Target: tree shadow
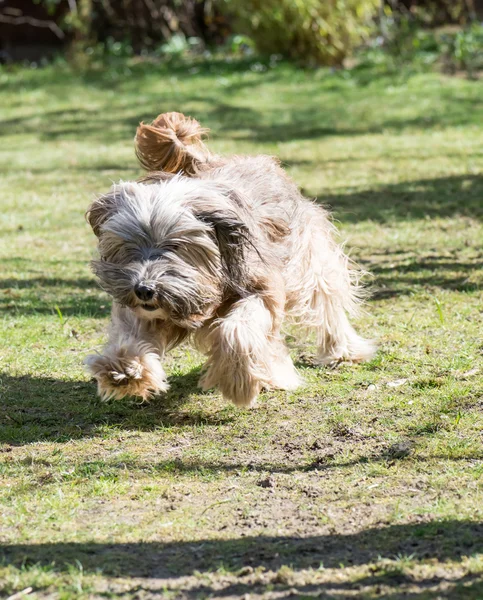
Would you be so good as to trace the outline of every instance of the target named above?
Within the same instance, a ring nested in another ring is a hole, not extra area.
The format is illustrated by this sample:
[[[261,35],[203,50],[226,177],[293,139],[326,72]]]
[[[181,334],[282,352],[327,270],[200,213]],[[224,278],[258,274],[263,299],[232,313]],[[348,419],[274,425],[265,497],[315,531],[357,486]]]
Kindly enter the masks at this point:
[[[479,574],[469,574],[455,580],[442,576],[435,576],[415,582],[414,578],[396,570],[386,573],[365,577],[353,582],[343,582],[335,580],[317,584],[281,584],[275,575],[275,583],[268,586],[257,584],[237,583],[225,586],[221,592],[217,590],[215,597],[213,588],[207,585],[201,585],[183,591],[183,598],[192,599],[214,597],[244,598],[254,594],[265,594],[268,589],[277,591],[277,600],[310,600],[314,598],[321,600],[333,600],[337,598],[383,598],[395,600],[419,599],[424,600],[443,600],[443,598],[458,598],[462,600],[481,600],[483,589],[483,583]],[[441,592],[441,587],[445,590],[445,594]],[[148,591],[153,592],[147,588],[142,588]]]
[[[216,131],[221,131],[226,136],[242,141],[257,143],[280,143],[316,139],[329,136],[348,137],[385,134],[389,132],[396,134],[407,129],[418,130],[427,130],[433,128],[460,126],[477,122],[477,115],[483,113],[483,99],[474,97],[459,98],[458,102],[442,87],[441,92],[442,105],[432,113],[428,111],[410,118],[399,116],[397,107],[369,115],[362,119],[353,118],[353,106],[362,97],[372,98],[382,93],[380,88],[371,89],[355,86],[350,86],[335,75],[327,75],[323,81],[313,87],[313,97],[307,97],[303,107],[296,103],[286,104],[281,118],[279,108],[265,108],[260,112],[251,108],[230,103],[221,103],[214,97],[205,117],[207,122],[216,122]],[[252,86],[266,82],[262,78]],[[324,95],[324,101],[320,102],[320,95]]]
[[[81,277],[73,279],[54,277],[45,277],[32,277],[28,279],[22,279],[12,278],[0,279],[0,289],[4,290],[14,288],[19,290],[40,287],[44,288],[49,287],[57,288],[68,287],[78,288],[83,290],[98,286],[96,282],[93,278],[83,278]]]
[[[126,179],[126,174],[133,170],[137,174],[132,177],[136,177],[139,170],[134,163],[132,164],[116,164],[107,162],[95,161],[97,162],[86,165],[69,165],[68,169],[69,173],[83,173],[85,172],[92,173],[96,171],[104,172],[108,172],[112,171],[117,172],[122,172],[122,176]],[[51,166],[39,167],[28,166],[28,172],[32,174],[47,174],[57,172]],[[11,165],[2,166],[0,166],[0,173],[5,173],[13,171]]]
[[[24,279],[10,278],[0,279],[0,313],[6,313],[15,315],[50,314],[55,315],[60,313],[62,317],[75,316],[86,316],[96,318],[108,317],[112,300],[99,287],[94,278],[84,277],[69,278],[53,277],[34,275]]]
[[[4,544],[0,547],[0,558],[3,564],[23,568],[33,565],[50,567],[54,572],[67,573],[73,564],[81,564],[84,573],[100,573],[108,577],[176,578],[198,574],[211,574],[223,567],[226,571],[235,572],[247,567],[275,572],[287,564],[295,572],[305,569],[319,569],[321,565],[328,569],[367,565],[406,556],[415,561],[440,562],[461,561],[466,557],[483,552],[483,523],[465,520],[445,520],[373,528],[350,534],[328,534],[305,537],[293,536],[250,536],[231,539],[206,539],[178,542],[165,542],[109,543],[93,542],[82,543]],[[341,590],[385,582],[392,585],[394,593],[411,580],[398,570],[381,570],[355,583],[337,583],[337,578],[331,582],[318,585],[311,589],[335,588]],[[246,588],[245,593],[253,592],[260,584],[255,581],[243,581],[239,583]],[[293,583],[276,579],[280,592],[293,587]],[[421,590],[435,583],[434,576],[428,581],[421,580]],[[472,583],[471,576],[459,582]],[[480,576],[473,582],[481,586]],[[304,591],[308,592],[311,586],[307,586]]]
[[[387,256],[394,259],[387,263],[360,261],[374,276],[372,300],[388,299],[400,295],[409,294],[420,288],[431,290],[436,288],[464,292],[471,292],[479,290],[482,286],[483,282],[472,280],[482,272],[483,262],[479,256],[472,259],[460,260],[455,257],[433,255],[427,258],[407,257],[399,260],[391,255]]]
[[[143,106],[141,112],[136,101],[117,104],[114,111],[108,101],[96,111],[86,106],[36,113],[30,116],[5,119],[0,123],[2,135],[34,134],[44,140],[69,139],[90,139],[108,143],[131,139],[139,120],[151,118],[164,110],[173,110],[173,95],[169,89],[155,92],[149,88],[152,78],[200,78],[201,94],[179,88],[176,97],[176,110],[191,112],[193,103],[197,104],[196,117],[205,125],[213,128],[217,135],[257,143],[280,143],[298,140],[308,140],[331,136],[357,136],[401,131],[405,129],[423,129],[456,126],[480,122],[483,111],[483,101],[474,95],[455,98],[453,90],[442,86],[435,106],[409,118],[401,114],[400,107],[392,104],[377,113],[370,113],[359,119],[352,106],[362,98],[371,99],[385,93],[384,81],[397,80],[398,74],[356,69],[342,73],[320,70],[315,78],[303,77],[306,99],[303,107],[297,101],[285,100],[281,106],[265,106],[260,110],[232,102],[240,91],[248,87],[254,92],[258,87],[287,82],[298,82],[301,71],[272,69],[257,57],[230,61],[213,59],[156,63],[144,61],[129,65],[129,77],[125,75],[126,61],[122,61],[116,66],[76,73],[66,69],[55,72],[51,70],[24,71],[18,79],[14,77],[4,85],[7,91],[24,90],[45,87],[54,91],[57,85],[63,87],[70,84],[110,90],[122,87],[123,98],[143,92]],[[248,72],[250,77],[235,77],[225,80],[223,91],[224,101],[220,101],[220,93],[203,84],[205,78],[220,78]],[[255,70],[261,65],[265,69],[262,73]]]
[[[345,109],[335,106],[331,108],[332,114],[332,121],[327,120],[326,112],[318,114],[316,107],[303,111],[294,112],[286,122],[277,124],[275,119],[267,119],[273,123],[266,125],[261,125],[258,117],[258,127],[249,116],[249,112],[243,115],[245,123],[244,129],[249,129],[248,133],[236,137],[240,140],[262,143],[280,143],[298,140],[310,140],[329,136],[348,137],[382,134],[388,132],[396,133],[408,129],[429,129],[438,127],[470,124],[474,122],[473,116],[465,112],[459,115],[453,110],[450,115],[421,116],[409,119],[386,118],[375,124],[363,124],[356,126],[349,126],[344,123]],[[223,114],[225,123],[223,131],[233,131],[233,126],[230,126],[229,112],[237,119],[241,118],[242,112],[233,110]],[[210,113],[211,118],[219,118],[222,107]],[[481,101],[475,101],[476,109],[480,109]],[[319,125],[325,121],[327,125]],[[469,105],[468,111],[473,110]]]
[[[393,455],[389,447],[377,453],[370,455],[357,456],[344,462],[326,461],[324,457],[308,460],[298,458],[291,462],[282,463],[272,460],[268,461],[259,456],[248,456],[246,460],[242,460],[231,462],[215,462],[178,458],[168,459],[154,462],[150,461],[123,459],[121,461],[115,458],[98,461],[75,462],[72,467],[82,471],[93,472],[100,467],[104,473],[111,472],[122,472],[128,469],[131,473],[149,471],[158,475],[166,475],[175,476],[178,481],[202,474],[212,477],[230,473],[237,474],[249,472],[253,473],[290,475],[315,472],[327,472],[348,469],[361,465],[381,463],[391,467],[404,460],[404,456],[398,457]],[[235,419],[223,417],[207,419],[198,414],[194,419],[186,415],[179,418],[175,418],[169,423],[163,422],[158,424],[158,428],[164,425],[168,426],[184,424],[193,425],[203,424],[214,425],[219,425],[231,422]],[[436,460],[443,460],[453,463],[472,460],[483,460],[483,453],[475,453],[470,456],[452,457],[441,455],[433,455],[429,458],[418,457],[418,463],[430,462]],[[28,464],[43,464],[43,459],[28,457]]]
[[[336,218],[345,223],[359,223],[365,221],[384,223],[396,223],[403,221],[457,217],[476,219],[483,219],[483,177],[467,175],[415,181],[396,184],[377,190],[335,195],[319,195],[318,201],[333,208]],[[381,300],[412,293],[416,289],[445,289],[464,292],[472,292],[481,289],[482,254],[462,258],[449,252],[424,256],[398,251],[379,256],[376,252],[372,253],[377,259],[363,257],[360,261],[374,276],[372,300]],[[98,318],[106,317],[110,309],[110,298],[99,289],[94,278],[86,277],[66,278],[33,275],[24,279],[8,278],[0,280],[0,312],[17,315],[48,314],[56,315],[58,307],[63,316],[88,316]],[[22,263],[19,270],[26,267]]]
[[[446,598],[457,598],[461,600],[482,600],[483,582],[480,575],[476,573],[454,578],[438,575],[416,580],[397,569],[360,578],[353,582],[344,582],[339,579],[310,584],[282,583],[283,578],[276,574],[268,577],[268,582],[244,582],[242,576],[238,582],[226,584],[220,589],[219,583],[216,588],[206,584],[194,585],[190,584],[187,589],[179,588],[183,599],[194,600],[201,598],[249,598],[252,594],[256,597],[261,597],[270,592],[275,592],[278,600],[298,599],[303,600],[333,600],[337,598],[384,598],[394,600],[442,600]],[[132,592],[145,593],[148,598],[165,598],[164,593],[147,585],[136,585]],[[109,590],[109,598],[125,598],[124,593],[117,593]]]
[[[455,176],[405,182],[386,186],[381,189],[336,195],[321,193],[316,195],[319,202],[332,208],[337,218],[344,223],[357,223],[368,220],[380,223],[395,223],[402,221],[430,218],[440,218],[458,216],[465,216],[479,219],[483,219],[483,177],[476,175]]]
[[[269,591],[275,592],[277,600],[287,600],[291,599],[308,600],[315,598],[319,600],[333,600],[337,598],[384,598],[394,600],[418,599],[423,600],[442,600],[446,598],[457,598],[463,600],[482,600],[483,582],[479,573],[469,574],[454,579],[440,574],[415,581],[413,577],[397,569],[398,568],[360,578],[353,582],[344,582],[337,578],[321,583],[304,584],[290,583],[281,583],[280,578],[276,573],[271,584],[235,582],[224,586],[222,590],[217,589],[215,595],[214,588],[204,584],[183,590],[183,598],[191,599],[204,598],[246,598],[253,594],[260,596]],[[148,587],[139,586],[135,589],[153,593]]]
[[[77,70],[66,65],[61,65],[44,69],[27,69],[23,67],[10,69],[11,75],[6,81],[2,82],[2,89],[11,93],[35,90],[42,86],[49,87],[64,86],[69,83],[73,85],[86,85],[95,89],[106,90],[113,90],[130,85],[138,89],[145,79],[153,76],[164,77],[211,78],[215,75],[220,76],[226,76],[245,73],[260,63],[260,57],[244,57],[229,59],[211,57],[207,59],[199,58],[180,58],[174,57],[170,60],[157,60],[153,59],[130,61],[124,58],[106,60],[103,64],[81,70]],[[269,74],[265,72],[256,74],[263,75]]]
[[[144,405],[129,399],[104,403],[97,398],[95,382],[71,381],[29,376],[14,377],[0,372],[0,441],[12,445],[23,445],[38,441],[63,441],[100,436],[104,427],[132,430],[149,431],[165,427],[193,425],[220,425],[233,419],[223,412],[213,414],[202,410],[185,412],[181,409],[192,393],[203,393],[196,387],[200,372],[199,366],[186,374],[169,377],[170,389],[168,393]]]

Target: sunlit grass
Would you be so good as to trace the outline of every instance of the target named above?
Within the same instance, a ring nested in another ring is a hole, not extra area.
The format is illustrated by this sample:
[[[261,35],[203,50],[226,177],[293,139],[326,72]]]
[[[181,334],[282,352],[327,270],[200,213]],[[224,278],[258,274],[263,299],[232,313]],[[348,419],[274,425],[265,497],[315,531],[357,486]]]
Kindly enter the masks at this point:
[[[286,597],[288,590],[344,596],[436,598],[445,593],[457,598],[479,598],[482,593],[482,373],[483,105],[480,82],[404,70],[398,73],[304,71],[282,63],[273,67],[254,61],[181,64],[168,67],[149,63],[117,64],[101,72],[76,74],[61,66],[35,70],[2,68],[0,72],[0,202],[0,312],[0,539],[0,594],[7,595],[32,587],[27,597],[48,598],[135,597],[138,592],[198,598],[217,592],[225,596]],[[187,347],[175,349],[166,363],[172,386],[169,395],[144,406],[128,401],[102,405],[82,366],[83,357],[104,342],[111,300],[99,290],[89,268],[96,242],[83,217],[91,198],[117,180],[139,176],[132,145],[136,124],[166,110],[187,112],[212,129],[211,146],[221,153],[266,153],[277,155],[306,194],[331,207],[351,255],[374,275],[368,282],[374,293],[357,328],[378,340],[380,351],[370,364],[327,370],[314,365],[312,340],[289,338],[289,345],[307,385],[298,393],[264,393],[256,410],[244,411],[225,405],[216,393],[203,394],[195,387],[203,357]]]

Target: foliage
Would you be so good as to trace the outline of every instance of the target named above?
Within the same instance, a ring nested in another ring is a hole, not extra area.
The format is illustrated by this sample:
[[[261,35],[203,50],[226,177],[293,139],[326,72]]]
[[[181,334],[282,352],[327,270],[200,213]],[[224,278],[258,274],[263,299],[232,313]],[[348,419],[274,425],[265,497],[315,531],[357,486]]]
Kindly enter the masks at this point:
[[[449,73],[464,70],[472,77],[478,71],[483,69],[483,24],[475,21],[464,27],[454,28],[427,28],[419,19],[405,15],[397,15],[392,12],[387,12],[380,22],[381,36],[373,39],[358,55],[380,62],[385,62],[399,68],[403,65],[426,67],[430,66]]]
[[[470,20],[475,18],[474,9],[474,0],[383,0],[384,6],[384,12],[411,18],[418,21],[427,27],[432,27],[439,26],[450,23],[462,25],[466,24]]]
[[[159,54],[169,57],[179,57],[188,54],[195,54],[199,52],[203,49],[203,43],[201,39],[196,37],[186,37],[182,34],[175,34],[166,42],[159,47]]]
[[[421,57],[421,53],[437,54],[439,50],[437,42],[433,33],[423,28],[422,22],[413,16],[406,14],[399,14],[387,9],[382,17],[379,24],[383,45],[383,50],[397,62],[402,63],[414,60],[415,56]]]
[[[96,14],[92,26],[93,33],[98,41],[102,42],[109,36],[117,40],[129,41],[135,52],[139,54],[157,47],[161,44],[168,44],[167,53],[180,53],[184,44],[190,44],[189,40],[196,38],[206,43],[223,41],[226,34],[222,29],[226,27],[217,10],[217,3],[206,0],[132,0],[128,2],[117,2],[113,0],[91,0]]]
[[[237,34],[229,37],[224,45],[224,49],[227,53],[235,55],[240,55],[253,54],[255,50],[255,45],[253,41],[250,37],[245,35]]]
[[[473,22],[470,27],[460,31],[454,36],[452,45],[450,40],[449,49],[450,55],[453,56],[457,67],[465,69],[471,74],[477,69],[483,69],[483,23]]]
[[[391,62],[397,67],[406,62],[443,65],[446,71],[465,69],[471,74],[482,67],[481,25],[475,20],[477,3],[467,0],[334,0],[246,0],[132,0],[125,2],[110,0],[34,0],[45,9],[45,14],[57,28],[61,27],[71,44],[67,56],[76,66],[86,70],[93,61],[127,58],[136,55],[175,58],[196,54],[219,51],[238,56],[258,51],[264,54],[288,57],[309,65],[339,65],[356,49],[360,56],[361,44],[366,55],[384,51],[387,57],[377,56],[379,62]],[[443,23],[457,23],[463,30],[440,33],[434,27]],[[0,16],[8,21],[11,17],[0,12]]]
[[[260,51],[267,54],[279,54],[308,63],[328,65],[340,65],[350,53],[354,46],[360,43],[370,32],[376,8],[378,4],[378,0],[331,0],[323,3],[318,0],[249,0],[242,2],[235,0],[224,0],[227,13],[234,20],[234,29],[245,33],[251,37]]]

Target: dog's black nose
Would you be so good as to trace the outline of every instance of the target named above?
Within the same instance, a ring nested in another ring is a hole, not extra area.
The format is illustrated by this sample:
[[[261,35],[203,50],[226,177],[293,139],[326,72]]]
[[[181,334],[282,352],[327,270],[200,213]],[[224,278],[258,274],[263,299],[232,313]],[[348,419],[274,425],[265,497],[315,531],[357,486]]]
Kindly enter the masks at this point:
[[[135,285],[134,290],[135,293],[138,298],[144,301],[149,301],[154,297],[155,289],[155,285],[147,282],[142,282]]]

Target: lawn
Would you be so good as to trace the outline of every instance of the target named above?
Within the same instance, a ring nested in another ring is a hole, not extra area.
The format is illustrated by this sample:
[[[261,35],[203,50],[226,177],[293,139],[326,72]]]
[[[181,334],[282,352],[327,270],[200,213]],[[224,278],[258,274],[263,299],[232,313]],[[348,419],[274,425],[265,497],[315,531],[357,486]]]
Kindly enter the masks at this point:
[[[113,598],[126,600],[224,598],[346,598],[483,599],[483,251],[483,82],[404,69],[391,73],[376,67],[343,72],[304,71],[283,63],[254,60],[164,65],[127,63],[77,75],[64,67],[0,69],[0,312],[0,596],[31,599]],[[83,366],[83,357],[105,341],[111,300],[97,287],[88,262],[95,254],[95,239],[83,217],[90,200],[114,181],[139,177],[132,141],[137,123],[170,109],[190,113],[212,130],[210,145],[220,153],[266,153],[279,156],[304,193],[331,207],[351,255],[373,275],[366,281],[373,291],[357,330],[378,340],[379,352],[371,363],[332,370],[316,366],[312,342],[289,330],[288,343],[307,385],[296,393],[265,392],[255,409],[241,410],[224,403],[216,392],[202,393],[195,386],[203,358],[185,345],[173,351],[166,363],[172,391],[144,406],[131,400],[101,404]]]

